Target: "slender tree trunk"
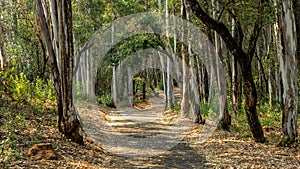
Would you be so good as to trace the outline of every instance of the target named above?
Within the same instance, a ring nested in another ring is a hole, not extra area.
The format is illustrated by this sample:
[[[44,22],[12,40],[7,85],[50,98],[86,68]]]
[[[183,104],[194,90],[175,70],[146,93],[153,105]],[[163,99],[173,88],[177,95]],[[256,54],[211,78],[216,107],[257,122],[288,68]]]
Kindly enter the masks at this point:
[[[129,106],[132,107],[134,106],[134,91],[133,93],[134,87],[134,83],[132,82],[134,82],[131,68],[129,67],[128,66],[127,71],[128,87],[127,87],[129,102]]]
[[[182,44],[182,58],[183,72],[182,77],[183,81],[182,88],[182,92],[181,111],[181,116],[186,116],[188,115],[190,110],[189,99],[189,57],[187,51],[188,51],[187,46],[184,44]],[[181,0],[181,14],[183,19],[186,19],[187,17],[186,15],[185,0]],[[182,41],[184,41],[184,32],[185,31],[181,32],[182,36]],[[182,30],[184,30],[185,29],[182,24]],[[188,38],[189,36],[189,29],[188,31]]]
[[[165,100],[165,105],[168,106],[168,99],[167,84],[168,78],[167,80],[167,75],[165,71],[167,71],[166,69],[164,57],[159,54],[161,67],[161,74],[163,85],[164,94]],[[158,0],[158,4],[159,12],[162,13],[162,4],[161,0]],[[162,21],[162,18],[160,18],[160,21]]]
[[[242,84],[241,80],[242,78],[241,73],[241,69],[237,59],[233,56],[232,59],[232,106],[235,114],[238,114],[240,110],[242,101]],[[241,26],[240,22],[237,19],[235,15],[233,17],[232,24],[233,22],[232,29],[232,35],[237,43],[240,45],[238,46],[242,46],[243,42],[243,37],[244,37]]]
[[[258,97],[259,101],[257,102],[262,103],[263,103],[263,98],[265,97],[264,94],[265,92],[263,90],[263,82],[262,77],[264,74],[263,68],[262,68],[263,66],[260,61],[262,53],[260,52],[259,43],[259,41],[256,46],[257,50],[256,48],[257,56],[257,61],[258,77]]]
[[[172,75],[172,64],[174,52],[172,52],[172,48],[170,43],[169,34],[169,30],[170,20],[168,4],[168,0],[165,1],[166,19],[166,26],[167,26],[166,30],[166,34],[168,46],[167,49],[168,49],[168,53],[172,53],[172,56],[169,56],[167,59],[167,94],[167,108],[172,110],[173,108],[174,110],[174,87]]]
[[[56,53],[59,53],[58,35],[58,19],[57,6],[57,2],[55,0],[51,0],[49,1],[50,7],[50,13],[51,17],[52,29],[54,37],[52,37],[53,41],[53,45]],[[59,55],[56,56],[56,57],[58,65],[60,65],[60,61],[61,59]],[[60,72],[60,67],[58,67],[58,68]],[[47,13],[46,10],[45,12]]]
[[[272,69],[271,65],[274,65],[274,62],[272,58],[270,58],[270,49],[272,41],[272,26],[269,26],[265,27],[266,36],[265,40],[264,45],[266,49],[265,60],[269,63],[267,69],[268,74],[267,75],[268,78],[266,80],[267,86],[269,97],[269,105],[272,106],[273,106],[274,100],[273,84],[272,81]]]
[[[178,80],[177,82],[177,86],[182,86],[182,82],[181,79],[182,75],[180,70],[181,70],[178,59],[177,54],[177,47],[178,31],[177,33],[178,29],[177,26],[176,19],[177,18],[173,17],[173,22],[174,28],[173,39],[174,43],[173,50],[173,57],[174,67],[176,72],[177,80]],[[172,0],[173,8],[173,16],[176,16],[176,7],[174,5],[176,1],[177,0]],[[174,100],[175,102],[175,99]]]
[[[223,85],[221,84],[226,82],[226,79],[223,79],[220,75],[222,70],[220,70],[220,66],[218,66],[218,64],[222,64],[221,62],[219,63],[218,60],[220,60],[223,58],[222,53],[221,41],[221,37],[215,31],[215,38],[214,36],[215,42],[215,47],[216,51],[214,52],[218,55],[213,56],[215,61],[214,66],[213,64],[216,73],[216,77],[218,86],[219,98],[220,109],[219,122],[218,127],[223,129],[225,130],[229,130],[231,123],[231,117],[229,114],[227,103],[227,99],[226,98],[227,94],[226,89],[222,88]],[[213,9],[214,9],[219,10],[218,2],[216,0],[212,0]],[[213,13],[213,17],[216,18],[216,11],[214,10]],[[224,102],[226,106],[222,107],[222,106]],[[225,100],[221,99],[225,96]]]
[[[4,39],[5,39],[4,36],[5,34],[2,23],[0,21],[0,69],[3,70],[5,69],[6,61],[7,61],[6,57],[6,53]],[[3,0],[1,3],[0,14],[0,18],[4,17],[3,16],[3,13],[2,12],[4,8],[5,4],[5,1]]]
[[[116,80],[117,82],[116,77],[117,79],[116,74],[116,66],[114,63],[113,67],[112,84],[112,96],[114,103],[117,103],[118,102],[117,97],[117,93],[122,94],[118,91],[117,90],[117,86],[116,82],[117,84]],[[115,27],[114,26],[116,25],[112,24],[111,33],[111,38],[112,38],[111,42],[113,45],[114,41],[114,37],[115,29],[114,29]],[[114,12],[112,9],[112,20],[114,17]],[[112,0],[111,3],[113,9],[114,4]],[[119,63],[119,68],[121,67],[121,63]]]
[[[7,61],[6,57],[6,53],[4,39],[4,34],[6,33],[4,33],[2,24],[0,22],[0,56],[1,70],[4,70],[5,69],[6,61]],[[1,18],[1,13],[0,16]]]

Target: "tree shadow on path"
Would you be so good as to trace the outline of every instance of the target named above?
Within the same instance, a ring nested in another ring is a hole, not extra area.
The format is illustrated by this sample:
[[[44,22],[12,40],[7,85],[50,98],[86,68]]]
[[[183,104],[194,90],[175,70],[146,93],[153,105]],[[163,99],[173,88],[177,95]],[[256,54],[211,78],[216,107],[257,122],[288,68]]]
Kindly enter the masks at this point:
[[[209,165],[206,160],[204,156],[195,151],[195,150],[185,143],[180,143],[168,151],[160,155],[152,157],[142,158],[131,158],[113,155],[114,154],[111,155],[109,160],[105,165],[105,167],[116,168],[156,168],[154,169],[166,168],[170,169],[171,168],[187,169],[196,168],[209,168],[213,167]]]

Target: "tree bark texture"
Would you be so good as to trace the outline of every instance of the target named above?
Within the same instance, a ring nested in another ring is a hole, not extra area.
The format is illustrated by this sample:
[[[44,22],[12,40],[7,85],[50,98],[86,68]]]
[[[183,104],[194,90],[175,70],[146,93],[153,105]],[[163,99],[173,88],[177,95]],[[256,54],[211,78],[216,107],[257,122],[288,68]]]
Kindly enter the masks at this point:
[[[37,0],[35,2],[40,25],[49,56],[53,79],[56,92],[57,105],[58,109],[58,125],[59,131],[63,133],[66,137],[79,144],[83,144],[82,128],[76,110],[73,99],[73,58],[73,45],[72,22],[72,14],[71,1],[69,0],[62,1],[60,0],[55,1],[57,5],[58,36],[56,40],[57,40],[58,44],[58,53],[55,52],[55,47],[53,47],[52,43],[55,39],[51,35],[51,30],[49,25],[46,20],[45,14],[48,10],[43,7],[42,2]],[[60,58],[60,63],[59,65],[56,58]]]
[[[283,112],[282,121],[282,131],[283,137],[281,141],[281,145],[289,144],[294,142],[298,136],[297,126],[298,104],[298,80],[297,61],[296,57],[297,45],[297,40],[295,20],[292,2],[289,0],[284,0],[281,4],[280,18],[278,19],[277,32],[278,39],[281,38],[278,42],[282,42],[277,44],[277,50],[283,50],[279,52],[280,73],[281,72],[283,87],[283,103],[282,108]]]

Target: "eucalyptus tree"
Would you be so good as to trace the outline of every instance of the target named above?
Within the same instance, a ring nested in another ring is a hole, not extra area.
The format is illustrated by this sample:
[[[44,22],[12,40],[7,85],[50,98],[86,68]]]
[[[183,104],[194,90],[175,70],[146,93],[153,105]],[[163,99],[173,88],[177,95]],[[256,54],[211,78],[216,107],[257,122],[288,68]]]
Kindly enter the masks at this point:
[[[225,102],[225,103],[224,107],[220,106],[220,110],[223,108],[222,113],[220,113],[219,117],[220,123],[219,121],[218,127],[227,130],[229,130],[231,123],[231,117],[229,113],[227,101],[226,97],[225,96],[225,100],[222,100],[222,96],[227,95],[226,90],[220,86],[225,86],[220,84],[225,83],[225,79],[222,79],[221,76],[222,70],[219,68],[221,67],[216,65],[221,64],[223,63],[218,63],[218,58],[219,56],[220,60],[223,60],[223,50],[222,43],[220,35],[216,32],[215,31],[214,38],[215,50],[216,55],[212,55],[211,57],[217,57],[213,59],[216,62],[211,64],[213,64],[212,67],[216,73],[217,78],[216,78],[218,86],[218,90],[220,98],[220,103],[221,106],[224,101]],[[212,0],[213,14],[213,18],[216,19],[217,19],[217,11],[219,11],[219,6],[218,1],[214,0]]]
[[[174,109],[174,101],[175,103],[174,90],[173,77],[171,76],[172,74],[172,62],[174,65],[175,57],[175,49],[173,50],[171,45],[170,43],[169,30],[170,20],[170,16],[169,9],[168,0],[165,0],[165,7],[166,13],[165,11],[166,23],[166,31],[167,45],[168,45],[167,49],[169,53],[172,53],[172,57],[168,57],[167,60],[167,88],[164,90],[167,90],[167,108],[172,109]]]
[[[188,115],[189,111],[190,111],[189,100],[190,96],[189,89],[189,75],[190,77],[189,70],[189,57],[187,52],[188,50],[187,45],[183,44],[182,44],[181,48],[182,64],[182,72],[183,70],[182,77],[182,92],[181,111],[181,115],[184,116]],[[184,19],[190,18],[189,17],[187,14],[186,4],[186,0],[181,0],[181,17]],[[181,39],[183,43],[184,41],[185,32],[183,30],[181,33]],[[187,32],[187,36],[189,37],[190,31],[188,28]],[[182,28],[180,29],[184,30],[184,24],[181,24]]]
[[[63,133],[66,137],[79,144],[83,144],[83,138],[81,125],[76,110],[74,103],[73,96],[73,85],[73,65],[74,57],[72,23],[72,7],[71,0],[67,0],[63,1],[59,0],[50,0],[50,4],[47,3],[47,1],[35,0],[37,16],[38,16],[42,34],[45,42],[49,57],[54,85],[56,92],[56,97],[58,116],[58,125],[59,131]],[[47,21],[47,17],[52,17],[51,21]],[[52,36],[53,32],[56,32],[56,35]],[[50,5],[51,10],[47,9]]]
[[[283,91],[283,102],[282,109],[283,113],[282,118],[282,134],[283,136],[281,142],[282,145],[289,144],[294,142],[298,136],[297,126],[298,106],[298,82],[297,61],[296,57],[297,45],[296,24],[294,15],[292,2],[290,0],[286,0],[280,1],[274,0],[274,4],[280,6],[279,10],[276,10],[277,18],[277,23],[275,24],[276,42],[277,53],[279,61],[280,67],[280,72],[282,77]]]

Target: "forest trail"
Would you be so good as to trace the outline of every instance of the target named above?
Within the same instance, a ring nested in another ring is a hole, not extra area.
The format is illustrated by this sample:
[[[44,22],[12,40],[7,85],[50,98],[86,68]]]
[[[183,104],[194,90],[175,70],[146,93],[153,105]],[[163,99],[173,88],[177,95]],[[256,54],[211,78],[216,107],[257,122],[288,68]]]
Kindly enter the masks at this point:
[[[96,139],[92,140],[98,143],[107,152],[103,164],[103,168],[221,168],[223,167],[228,168],[232,167],[243,168],[300,168],[300,154],[297,147],[287,148],[281,148],[276,146],[276,142],[272,140],[267,144],[260,144],[256,143],[250,138],[241,138],[238,132],[215,131],[212,137],[203,143],[199,143],[199,134],[202,131],[203,125],[195,124],[191,126],[180,140],[174,140],[170,137],[164,137],[165,140],[150,140],[158,135],[169,132],[169,128],[174,124],[179,115],[170,111],[162,112],[164,105],[163,98],[156,98],[156,100],[150,100],[148,104],[143,103],[136,105],[136,111],[129,111],[128,115],[125,111],[121,111],[102,109],[101,114],[103,118],[114,130],[108,128],[97,130]],[[150,145],[149,140],[158,145],[172,145],[169,149],[161,147],[161,151],[154,152],[153,150],[158,150],[159,146]],[[272,131],[269,135],[277,135],[280,131]],[[176,135],[174,133],[168,136]],[[160,96],[164,95],[161,92]]]
[[[179,115],[171,111],[164,111],[165,107],[163,95],[163,91],[156,91],[160,94],[155,97],[150,97],[148,102],[135,105],[134,109],[129,109],[113,110],[103,113],[101,113],[107,121],[108,125],[114,129],[109,131],[109,139],[107,144],[100,143],[101,147],[106,148],[110,155],[105,160],[104,166],[112,168],[199,168],[200,166],[204,167],[205,159],[196,151],[191,146],[191,140],[183,138],[185,137],[184,133],[175,133],[179,131],[187,134],[192,126],[190,125],[182,126],[176,125],[177,119],[179,119]],[[102,136],[102,141],[106,130],[102,130],[97,133]],[[176,91],[175,95],[178,100],[180,96],[179,90]]]

